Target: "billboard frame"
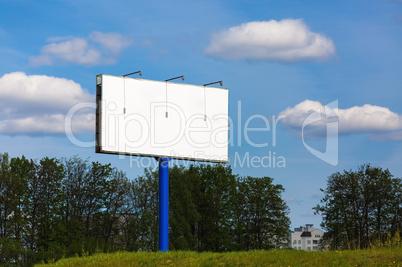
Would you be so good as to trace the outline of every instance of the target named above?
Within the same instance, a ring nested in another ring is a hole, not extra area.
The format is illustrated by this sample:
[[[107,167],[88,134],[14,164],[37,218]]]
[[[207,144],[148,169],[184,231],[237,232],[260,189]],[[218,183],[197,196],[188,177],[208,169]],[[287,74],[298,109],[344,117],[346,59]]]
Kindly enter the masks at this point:
[[[230,129],[229,116],[227,112],[228,119],[227,134],[226,159],[214,159],[213,156],[210,158],[199,158],[173,155],[169,154],[138,153],[133,153],[129,152],[119,151],[118,152],[105,149],[102,143],[103,128],[102,121],[102,113],[104,109],[102,105],[102,98],[103,94],[102,81],[103,76],[108,76],[120,78],[125,78],[127,77],[109,75],[107,74],[100,74],[96,76],[96,106],[95,147],[95,152],[98,153],[114,155],[120,155],[141,157],[162,158],[167,158],[179,160],[194,161],[213,163],[229,163],[229,138],[230,134],[229,131]],[[163,82],[138,78],[126,78],[136,80],[156,82]],[[210,89],[226,90],[229,94],[228,88],[208,87]],[[193,85],[187,84],[190,86],[195,86],[200,88],[200,90],[205,90],[205,86],[199,85]],[[169,82],[169,84],[175,84],[184,85],[181,83],[173,83]],[[228,111],[229,109],[229,101],[228,103]]]

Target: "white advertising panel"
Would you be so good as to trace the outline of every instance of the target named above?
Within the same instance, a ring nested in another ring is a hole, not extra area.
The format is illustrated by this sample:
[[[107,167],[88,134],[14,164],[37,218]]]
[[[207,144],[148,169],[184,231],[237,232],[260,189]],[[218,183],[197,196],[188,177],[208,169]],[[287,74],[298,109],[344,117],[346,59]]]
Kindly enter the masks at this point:
[[[96,152],[103,153],[122,154],[140,156],[159,157],[212,162],[228,162],[228,90],[223,88],[198,86],[181,83],[165,82],[106,75],[97,75],[97,81]]]

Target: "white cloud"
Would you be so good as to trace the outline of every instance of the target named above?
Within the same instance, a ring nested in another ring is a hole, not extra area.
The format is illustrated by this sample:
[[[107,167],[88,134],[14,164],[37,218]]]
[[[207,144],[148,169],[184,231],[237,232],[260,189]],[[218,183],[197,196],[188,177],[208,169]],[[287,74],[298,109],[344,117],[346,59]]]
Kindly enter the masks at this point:
[[[94,42],[101,44],[104,48],[108,50],[114,55],[118,55],[121,51],[121,50],[130,45],[131,45],[132,41],[128,38],[124,37],[117,33],[103,33],[96,31],[95,31],[90,34],[89,38]]]
[[[0,119],[0,134],[64,134],[64,119],[66,114],[71,107],[79,103],[88,102],[94,102],[94,96],[82,89],[80,85],[71,80],[43,75],[27,75],[21,72],[16,72],[3,75],[0,79]],[[73,119],[73,132],[80,133],[93,131],[94,127],[94,110],[82,110]]]
[[[339,134],[372,134],[371,139],[382,140],[388,139],[397,140],[402,140],[402,115],[396,113],[391,111],[387,108],[368,104],[361,106],[356,106],[346,109],[340,109],[328,110],[333,114],[338,114],[339,130]],[[309,125],[308,134],[316,137],[319,136],[325,136],[326,124],[334,119],[327,119],[326,117],[324,105],[316,101],[306,100],[292,107],[289,107],[279,114],[286,117],[280,121],[285,127],[293,131],[300,133],[303,123],[307,117],[315,111],[319,110],[322,119]]]
[[[30,64],[35,66],[61,64],[73,63],[74,64],[90,66],[97,65],[104,65],[116,63],[120,53],[123,49],[131,45],[132,41],[128,38],[124,37],[117,33],[103,33],[95,31],[90,34],[88,38],[80,38],[71,36],[61,37],[52,37],[47,40],[51,43],[42,47],[41,54],[30,58]]]
[[[286,201],[289,205],[289,203],[300,205],[304,204],[303,203],[303,202],[302,200],[298,200],[292,197],[293,198],[288,198],[282,200]]]
[[[245,23],[214,35],[209,46],[205,48],[204,53],[208,55],[229,60],[243,59],[261,61],[289,61],[312,60],[324,60],[329,58],[335,54],[335,47],[332,40],[320,34],[312,32],[309,29],[301,19],[286,19],[279,21],[274,20],[266,21],[256,21]]]

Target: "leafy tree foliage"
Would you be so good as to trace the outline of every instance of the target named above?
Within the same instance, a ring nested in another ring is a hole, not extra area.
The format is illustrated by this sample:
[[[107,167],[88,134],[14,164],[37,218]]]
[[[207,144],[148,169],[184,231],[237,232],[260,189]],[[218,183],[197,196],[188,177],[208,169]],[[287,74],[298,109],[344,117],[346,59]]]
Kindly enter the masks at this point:
[[[398,178],[394,178],[389,171],[366,164],[359,167],[357,171],[348,171],[334,173],[328,178],[326,190],[322,190],[324,197],[319,205],[314,208],[316,213],[323,216],[322,226],[327,232],[324,240],[331,249],[355,249],[368,248],[373,243],[377,241],[383,242],[386,238],[388,234],[394,234],[401,230],[402,222],[402,181]]]
[[[37,161],[20,158],[11,158],[6,154],[0,154],[0,263],[9,263],[28,266],[36,262],[102,251],[106,252],[119,250],[138,251],[156,251],[158,247],[158,171],[146,170],[142,176],[129,180],[124,173],[106,164],[84,160],[77,156],[67,159],[44,158]],[[277,247],[285,243],[289,226],[288,209],[280,194],[284,191],[283,186],[273,184],[273,178],[239,177],[233,174],[230,166],[203,164],[188,167],[176,166],[170,168],[169,198],[170,202],[169,216],[170,220],[170,250],[219,251],[266,249]],[[396,221],[400,218],[389,218]]]
[[[239,190],[240,200],[238,203],[241,210],[239,213],[239,221],[243,227],[239,231],[243,243],[243,249],[249,250],[252,249],[266,249],[275,248],[283,242],[283,237],[287,235],[290,222],[287,216],[287,208],[280,196],[284,189],[281,185],[273,185],[273,178],[267,177],[257,178],[251,177],[247,177],[240,180],[238,183],[241,190]]]

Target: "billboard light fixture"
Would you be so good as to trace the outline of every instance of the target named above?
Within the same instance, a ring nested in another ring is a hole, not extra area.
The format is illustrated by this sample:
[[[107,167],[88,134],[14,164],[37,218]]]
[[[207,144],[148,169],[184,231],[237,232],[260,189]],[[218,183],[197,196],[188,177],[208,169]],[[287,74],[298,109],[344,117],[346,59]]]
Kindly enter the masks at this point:
[[[173,78],[167,79],[165,80],[166,84],[166,90],[165,88],[166,94],[166,108],[165,117],[168,118],[167,103],[168,105],[167,96],[167,82],[173,80],[181,78],[184,82],[184,76],[182,75],[180,76],[178,76]]]
[[[180,79],[184,80],[184,76],[182,75],[183,76],[179,76],[165,80],[166,82],[177,79],[182,78]]]
[[[205,87],[211,85],[219,83],[221,87],[222,85],[223,87],[223,85],[222,81],[215,81],[217,82],[208,83],[203,85],[204,87],[204,121],[208,120],[207,119],[206,110],[206,92]]]
[[[142,72],[141,71],[137,71],[135,72],[129,73],[122,76],[124,77],[135,74],[140,74],[138,75],[142,76]]]
[[[223,85],[222,81],[218,81],[214,82],[205,84],[203,85],[206,86],[219,83],[221,87],[222,85],[223,87]]]
[[[127,76],[135,74],[140,74],[138,75],[142,76],[142,72],[141,71],[137,71],[135,72],[134,72],[123,75],[124,79],[124,89],[123,87],[124,93],[123,92],[124,96],[124,101],[123,114],[126,114],[126,98],[125,100],[126,96],[125,98],[126,93],[125,84],[125,80],[126,76]]]

